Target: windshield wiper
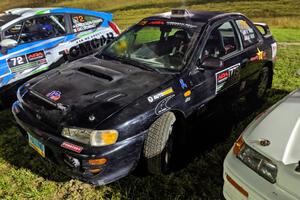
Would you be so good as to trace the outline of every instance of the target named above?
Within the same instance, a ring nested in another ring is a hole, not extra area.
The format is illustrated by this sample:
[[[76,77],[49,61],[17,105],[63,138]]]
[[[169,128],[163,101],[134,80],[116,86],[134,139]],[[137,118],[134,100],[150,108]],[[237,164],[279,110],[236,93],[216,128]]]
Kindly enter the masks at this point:
[[[118,57],[121,61],[127,64],[129,64],[140,68],[144,70],[151,71],[157,71],[158,73],[158,70],[154,68],[147,66],[147,65],[137,61],[130,59],[129,59],[125,57]]]

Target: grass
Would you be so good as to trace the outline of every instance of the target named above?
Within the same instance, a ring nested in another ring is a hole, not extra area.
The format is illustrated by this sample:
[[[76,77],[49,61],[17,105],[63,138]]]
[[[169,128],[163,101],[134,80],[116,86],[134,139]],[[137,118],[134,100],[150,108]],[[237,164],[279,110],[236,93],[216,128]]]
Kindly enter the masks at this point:
[[[259,112],[272,105],[289,92],[299,87],[300,83],[300,78],[296,73],[300,66],[300,49],[298,44],[300,40],[300,12],[300,2],[291,0],[274,0],[248,1],[244,0],[229,2],[221,0],[208,1],[204,0],[189,0],[185,1],[177,0],[129,0],[125,2],[121,0],[110,1],[98,0],[88,0],[34,1],[19,1],[14,2],[3,0],[0,3],[0,10],[18,6],[51,5],[60,6],[83,7],[91,9],[113,12],[116,21],[123,29],[136,22],[148,15],[169,10],[174,7],[186,6],[193,9],[210,10],[239,11],[246,14],[255,21],[266,22],[270,25],[272,32],[280,43],[279,47],[277,64],[275,69],[273,85],[266,102],[262,107],[252,110],[241,110],[245,105],[239,106],[237,113],[237,119],[232,130],[215,131],[219,134],[231,133],[229,137],[215,141],[216,137],[202,137],[211,135],[211,130],[205,130],[203,122],[194,123],[196,133],[201,137],[195,138],[196,144],[193,150],[193,156],[189,158],[185,167],[169,175],[161,176],[151,176],[136,174],[132,174],[114,183],[105,186],[97,187],[75,180],[71,180],[55,168],[52,164],[45,161],[32,150],[23,139],[16,127],[9,110],[0,112],[0,199],[149,199],[222,199],[222,164],[225,156],[235,140],[245,127]]]

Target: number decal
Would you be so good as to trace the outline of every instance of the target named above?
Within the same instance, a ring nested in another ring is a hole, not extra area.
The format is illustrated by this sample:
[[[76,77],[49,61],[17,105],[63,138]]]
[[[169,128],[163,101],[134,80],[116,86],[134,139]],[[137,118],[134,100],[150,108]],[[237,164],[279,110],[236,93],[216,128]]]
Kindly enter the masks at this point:
[[[10,67],[12,68],[17,66],[22,65],[27,63],[27,59],[26,59],[25,55],[21,55],[23,56],[19,56],[8,59],[7,62],[9,66]]]
[[[47,64],[47,61],[46,56],[44,51],[36,51],[38,52],[33,52],[28,54],[10,58],[7,61],[7,63],[12,73],[18,72],[22,72],[25,70],[32,68],[38,67],[44,64]]]
[[[73,17],[77,22],[81,23],[84,23],[85,21],[83,16],[75,16]]]

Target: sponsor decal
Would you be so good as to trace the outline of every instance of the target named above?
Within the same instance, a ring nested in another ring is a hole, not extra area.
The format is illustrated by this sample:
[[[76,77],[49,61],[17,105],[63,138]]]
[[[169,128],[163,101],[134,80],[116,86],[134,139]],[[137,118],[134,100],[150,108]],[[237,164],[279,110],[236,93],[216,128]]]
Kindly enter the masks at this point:
[[[44,51],[39,51],[37,52],[31,53],[26,55],[29,62],[32,62],[43,59],[45,58],[45,54]]]
[[[68,142],[63,142],[61,145],[61,147],[75,152],[77,153],[81,153],[83,149],[83,147],[79,146],[76,145]]]
[[[148,97],[147,100],[148,98],[149,103],[152,103],[160,99],[173,93],[174,93],[174,91],[172,87],[168,88],[167,89],[156,94]]]
[[[28,69],[41,66],[42,65],[47,64],[46,56],[45,55],[44,51],[38,51],[36,52],[31,53],[24,55],[22,55],[15,57],[7,59],[7,63],[12,73],[21,72],[27,69]]]
[[[106,36],[102,34],[101,35],[99,34],[92,35],[88,37],[83,39],[83,38],[78,40],[77,43],[79,43],[79,44],[68,49],[63,50],[60,54],[63,54],[65,60],[72,61],[79,58],[89,54],[96,51],[97,50],[101,47],[108,43],[115,38],[114,34],[112,32],[108,32],[106,35]],[[96,38],[94,37],[99,37],[100,35],[100,38]]]
[[[19,56],[7,59],[7,63],[10,68],[12,68],[13,71],[13,68],[21,65],[27,64],[28,62],[25,55],[20,55],[22,56]]]
[[[260,51],[260,50],[258,47],[257,49],[258,53],[257,51],[258,60],[263,60],[265,55],[265,52],[264,51]]]
[[[160,115],[165,112],[169,110],[171,108],[168,106],[168,102],[176,95],[174,94],[170,96],[169,96],[162,100],[158,103],[155,109],[155,113],[156,115]]]
[[[177,22],[167,22],[166,24],[168,25],[181,27],[192,28],[196,28],[197,26],[189,24]]]
[[[58,101],[61,97],[61,92],[59,91],[54,90],[54,91],[49,92],[46,96],[50,99],[54,101]]]
[[[188,87],[186,83],[185,83],[183,79],[180,79],[179,81],[182,89],[186,89]]]
[[[84,23],[85,21],[84,17],[81,15],[77,15],[79,16],[74,16],[72,17],[75,21],[80,23]]]
[[[148,25],[163,25],[167,22],[163,21],[150,21],[149,20]]]
[[[215,75],[216,79],[216,89],[215,93],[217,94],[223,89],[225,89],[225,85],[227,87],[229,87],[234,84],[239,80],[240,72],[240,63],[239,63],[235,65],[234,65],[216,73]]]
[[[191,97],[188,97],[185,99],[185,103],[189,102],[191,99]]]
[[[259,48],[257,48],[257,52],[256,55],[250,58],[250,61],[254,61],[263,60],[265,58],[266,54],[263,50],[262,52]]]
[[[189,90],[184,93],[184,97],[189,97],[191,94],[191,90]]]

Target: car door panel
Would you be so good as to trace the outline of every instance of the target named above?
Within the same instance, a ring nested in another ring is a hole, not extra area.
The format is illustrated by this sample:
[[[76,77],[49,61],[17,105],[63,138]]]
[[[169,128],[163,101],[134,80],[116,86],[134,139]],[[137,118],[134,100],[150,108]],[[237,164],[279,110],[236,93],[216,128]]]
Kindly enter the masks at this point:
[[[206,69],[200,65],[199,67],[204,69],[191,76],[194,83],[194,87],[192,88],[197,97],[193,98],[195,106],[200,106],[210,100],[223,93],[228,92],[232,94],[238,94],[240,86],[241,75],[242,71],[241,64],[242,57],[240,54],[240,46],[237,40],[237,35],[234,31],[233,25],[229,20],[218,23],[212,26],[211,30],[208,34],[201,56],[202,64],[205,59],[210,57],[217,58],[223,61],[223,66],[215,66],[211,68]],[[231,44],[232,40],[235,42]]]

